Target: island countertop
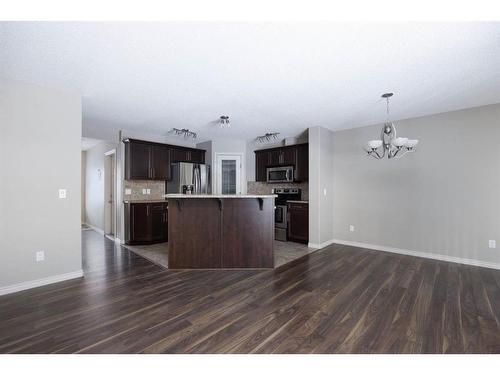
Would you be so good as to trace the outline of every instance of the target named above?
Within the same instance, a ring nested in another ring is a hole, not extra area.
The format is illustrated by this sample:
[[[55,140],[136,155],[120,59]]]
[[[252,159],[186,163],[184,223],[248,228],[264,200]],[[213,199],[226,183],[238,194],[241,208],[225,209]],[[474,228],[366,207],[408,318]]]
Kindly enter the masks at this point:
[[[224,198],[228,198],[232,199],[237,198],[274,198],[278,196],[271,194],[265,195],[260,195],[262,194],[257,195],[249,194],[234,194],[229,195],[219,194],[167,194],[163,196],[167,199],[192,198],[203,198],[208,199],[213,198],[217,199]]]

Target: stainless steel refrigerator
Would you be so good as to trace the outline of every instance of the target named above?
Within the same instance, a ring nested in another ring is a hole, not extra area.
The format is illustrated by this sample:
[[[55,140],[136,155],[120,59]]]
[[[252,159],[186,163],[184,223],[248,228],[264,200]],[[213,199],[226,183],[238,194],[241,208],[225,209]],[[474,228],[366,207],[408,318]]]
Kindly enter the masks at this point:
[[[171,180],[167,182],[167,193],[170,194],[180,193],[191,194],[211,194],[211,185],[210,166],[203,164],[188,163],[182,162],[172,163],[171,168]]]

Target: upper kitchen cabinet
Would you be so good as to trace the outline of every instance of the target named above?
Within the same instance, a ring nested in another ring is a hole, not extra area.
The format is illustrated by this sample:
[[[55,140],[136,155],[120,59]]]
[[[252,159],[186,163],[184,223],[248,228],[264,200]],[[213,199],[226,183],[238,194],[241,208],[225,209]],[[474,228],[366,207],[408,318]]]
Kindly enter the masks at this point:
[[[205,157],[205,150],[195,149],[145,141],[130,139],[124,140],[125,146],[125,180],[170,180],[171,162],[183,162],[204,163]]]
[[[125,143],[125,158],[126,162],[125,179],[130,180],[138,179],[139,180],[145,180],[151,178],[151,167],[150,163],[151,155],[151,146],[148,144],[140,142],[131,141]]]
[[[204,164],[205,160],[205,150],[176,147],[171,149],[171,158],[172,162],[184,162],[199,163]]]
[[[165,145],[161,145],[153,144],[151,147],[151,167],[152,179],[157,180],[170,180],[170,149]]]
[[[265,182],[267,180],[266,169],[269,167],[290,166],[294,166],[294,181],[298,182],[307,181],[308,179],[308,143],[302,144],[255,151],[256,169],[256,173],[255,177],[257,181]]]
[[[308,181],[309,171],[308,148],[308,143],[302,144],[297,145],[296,149],[296,161],[294,173],[294,180],[298,182]]]
[[[266,177],[266,169],[268,165],[270,165],[271,152],[264,150],[263,151],[259,151],[255,153],[256,163],[256,173],[255,177],[256,181],[265,182],[267,178]]]

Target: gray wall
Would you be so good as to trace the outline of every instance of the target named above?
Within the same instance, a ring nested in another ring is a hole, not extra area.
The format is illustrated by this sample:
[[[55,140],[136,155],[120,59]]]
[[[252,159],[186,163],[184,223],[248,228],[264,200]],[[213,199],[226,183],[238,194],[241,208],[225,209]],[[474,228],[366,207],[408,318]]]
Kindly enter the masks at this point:
[[[322,127],[313,127],[309,129],[309,246],[314,247],[324,247],[333,237],[333,216],[334,212],[333,197],[333,179],[334,169],[332,169],[333,157],[332,143],[333,133],[329,130]]]
[[[90,225],[104,231],[104,211],[105,189],[105,171],[104,169],[105,153],[116,148],[118,156],[118,144],[110,142],[102,142],[87,150],[86,151],[86,159],[85,163],[86,167],[85,178],[85,202],[86,206],[85,211],[85,222]]]
[[[421,140],[418,151],[397,160],[376,160],[365,157],[362,148],[367,140],[376,139],[380,132],[381,125],[334,132],[332,145],[333,153],[333,237],[338,239],[461,258],[472,259],[487,262],[500,263],[500,242],[497,249],[488,249],[488,239],[500,240],[500,149],[497,144],[500,137],[500,104],[400,121],[396,123],[398,135]],[[355,232],[349,232],[349,224],[355,225]]]
[[[81,256],[81,171],[81,122],[82,116],[80,96],[74,93],[60,91],[29,84],[0,79],[0,125],[1,129],[0,144],[0,244],[1,260],[0,265],[0,288],[19,283],[80,271],[82,267]],[[45,251],[45,261],[36,263],[36,251]],[[67,199],[59,199],[57,191],[61,188],[67,189]]]

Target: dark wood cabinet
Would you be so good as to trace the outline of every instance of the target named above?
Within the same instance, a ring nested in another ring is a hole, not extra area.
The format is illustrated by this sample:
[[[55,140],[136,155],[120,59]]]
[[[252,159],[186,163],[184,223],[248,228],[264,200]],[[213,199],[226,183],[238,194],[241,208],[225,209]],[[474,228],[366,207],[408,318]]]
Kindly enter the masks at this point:
[[[288,203],[288,240],[296,242],[307,243],[309,238],[308,236],[309,222],[309,212],[307,203]]]
[[[168,241],[168,207],[167,203],[160,202],[158,203],[130,203],[126,204],[125,219],[125,223],[128,234],[126,240],[126,244],[146,244],[164,242]]]
[[[281,161],[280,165],[286,166],[289,165],[295,165],[297,162],[296,154],[297,150],[297,147],[292,147],[290,148],[286,148],[282,149],[281,154]]]
[[[256,181],[264,182],[267,180],[266,171],[267,166],[270,165],[270,152],[266,151],[259,151],[261,152],[256,152],[256,173],[255,177]]]
[[[170,166],[172,162],[182,162],[205,163],[205,150],[198,149],[194,149],[183,147],[132,139],[124,139],[125,147],[125,180],[160,180],[167,181],[171,178],[170,174],[171,170]]]
[[[294,180],[298,182],[308,181],[309,173],[308,144],[300,144],[295,148],[296,156],[296,161],[294,173]]]
[[[294,181],[298,182],[307,181],[308,179],[308,143],[305,144],[301,144],[270,149],[258,150],[255,151],[255,177],[256,181],[266,182],[267,178],[266,170],[268,167],[287,166],[294,166]]]
[[[150,204],[151,226],[151,234],[150,240],[154,242],[161,241],[167,241],[167,211],[162,203],[157,204]]]
[[[151,169],[152,179],[157,180],[170,180],[170,151],[168,147],[161,145],[151,145]]]
[[[205,164],[205,150],[191,150],[190,153],[190,162],[195,163]]]
[[[151,157],[151,149],[150,145],[144,143],[136,142],[131,142],[126,144],[125,149],[125,157],[127,166],[126,171],[126,179],[132,180],[133,179],[150,179],[151,173],[150,159]]]
[[[146,242],[150,240],[149,217],[149,204],[145,203],[135,203],[130,205],[130,222],[129,226],[130,230],[130,237],[131,243],[137,243]]]

